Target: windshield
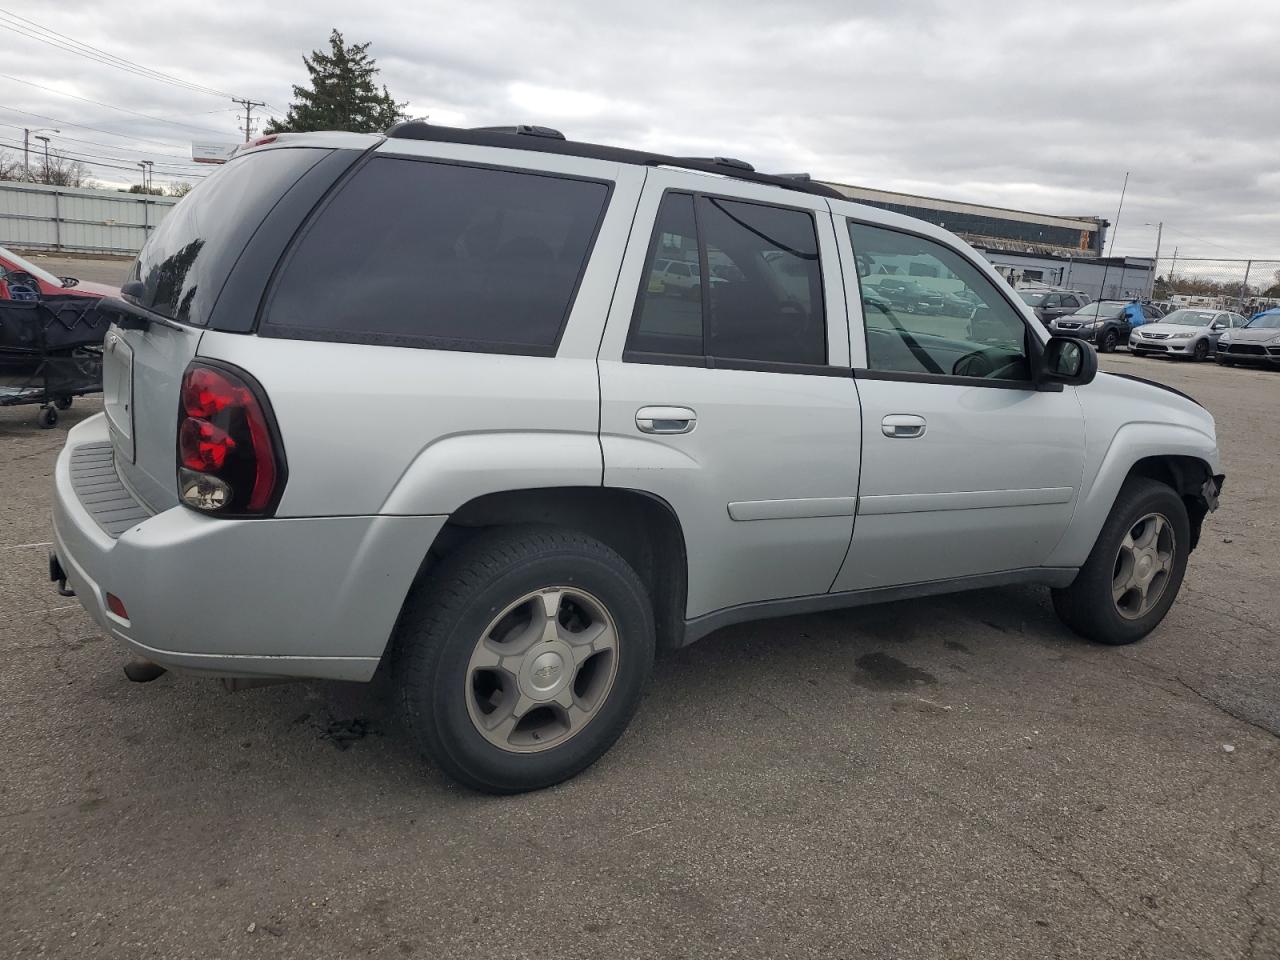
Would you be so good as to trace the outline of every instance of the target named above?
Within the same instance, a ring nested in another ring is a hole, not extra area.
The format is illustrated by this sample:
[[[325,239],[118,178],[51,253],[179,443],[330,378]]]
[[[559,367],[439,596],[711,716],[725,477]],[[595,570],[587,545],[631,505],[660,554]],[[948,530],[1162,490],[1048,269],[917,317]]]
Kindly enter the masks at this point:
[[[1172,312],[1160,322],[1168,324],[1191,326],[1206,326],[1212,323],[1216,314],[1211,311],[1200,311],[1183,309]]]
[[[1118,317],[1123,311],[1126,304],[1114,303],[1093,303],[1079,309],[1071,316],[1092,319],[1099,316],[1107,318]]]
[[[1042,305],[1047,295],[1044,293],[1037,293],[1019,292],[1019,295],[1027,305],[1036,306]]]
[[[29,273],[41,281],[56,287],[63,287],[62,281],[51,273],[33,264],[5,248],[0,247],[0,259],[5,262],[0,264],[1,271],[6,264],[10,265],[4,272],[16,271]]]
[[[1246,324],[1246,328],[1253,329],[1275,329],[1280,328],[1280,314],[1272,314],[1254,318],[1253,320]]]

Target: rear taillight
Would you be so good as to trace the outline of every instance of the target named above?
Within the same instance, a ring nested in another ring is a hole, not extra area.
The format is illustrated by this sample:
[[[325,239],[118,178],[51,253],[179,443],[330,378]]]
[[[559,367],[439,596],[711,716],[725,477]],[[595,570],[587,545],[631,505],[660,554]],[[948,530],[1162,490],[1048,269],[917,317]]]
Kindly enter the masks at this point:
[[[270,514],[278,501],[286,478],[283,453],[266,398],[257,382],[245,372],[226,364],[194,360],[186,370],[182,382],[177,441],[179,499],[186,505],[202,512],[228,516],[261,516]]]

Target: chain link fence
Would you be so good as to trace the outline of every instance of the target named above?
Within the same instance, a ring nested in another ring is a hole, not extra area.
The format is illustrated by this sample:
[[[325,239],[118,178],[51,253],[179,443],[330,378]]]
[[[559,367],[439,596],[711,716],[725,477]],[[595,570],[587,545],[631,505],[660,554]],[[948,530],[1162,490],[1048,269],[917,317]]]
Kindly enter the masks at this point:
[[[1158,263],[1152,296],[1152,300],[1169,308],[1185,307],[1233,311],[1248,316],[1280,305],[1280,259],[1217,259],[1161,257]]]

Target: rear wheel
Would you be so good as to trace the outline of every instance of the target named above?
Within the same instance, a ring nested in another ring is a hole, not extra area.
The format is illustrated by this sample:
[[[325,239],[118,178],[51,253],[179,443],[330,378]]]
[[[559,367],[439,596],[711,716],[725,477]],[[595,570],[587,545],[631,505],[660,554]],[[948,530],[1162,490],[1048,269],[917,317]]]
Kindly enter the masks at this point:
[[[624,559],[599,541],[568,529],[524,527],[486,532],[457,550],[416,589],[406,605],[397,632],[394,670],[405,719],[424,753],[446,773],[473,789],[496,793],[512,793],[541,788],[568,779],[596,761],[618,739],[634,713],[652,666],[655,644],[652,612],[644,585]]]
[[[1090,555],[1071,587],[1052,590],[1053,606],[1060,619],[1076,633],[1093,641],[1114,645],[1131,643],[1144,637],[1160,623],[1175,600],[1184,575],[1190,547],[1190,526],[1184,502],[1169,486],[1143,477],[1131,477],[1123,486]]]

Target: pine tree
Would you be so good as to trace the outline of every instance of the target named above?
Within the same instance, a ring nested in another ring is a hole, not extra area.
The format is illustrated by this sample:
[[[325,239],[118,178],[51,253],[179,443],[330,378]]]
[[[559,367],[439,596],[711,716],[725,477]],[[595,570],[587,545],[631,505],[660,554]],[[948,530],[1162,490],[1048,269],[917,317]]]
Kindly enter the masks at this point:
[[[310,77],[310,89],[293,85],[293,100],[283,121],[272,118],[265,128],[265,133],[335,130],[358,132],[380,132],[404,117],[403,109],[408,103],[396,103],[384,84],[380,91],[373,80],[379,71],[373,58],[367,54],[369,43],[346,46],[341,32],[334,28],[329,39],[330,52],[317,50],[302,58]]]

